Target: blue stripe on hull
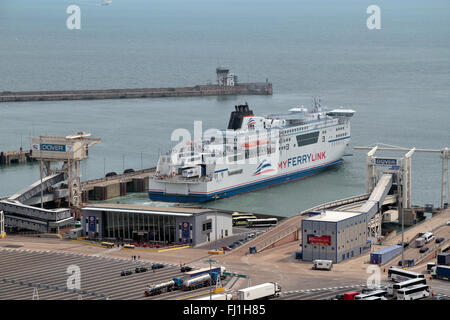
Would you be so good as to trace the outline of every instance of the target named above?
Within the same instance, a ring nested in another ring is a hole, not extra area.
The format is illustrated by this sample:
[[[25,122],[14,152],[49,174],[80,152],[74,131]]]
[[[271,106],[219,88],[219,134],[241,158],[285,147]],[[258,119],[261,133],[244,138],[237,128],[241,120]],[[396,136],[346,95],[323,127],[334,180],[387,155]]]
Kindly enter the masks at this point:
[[[270,179],[263,181],[229,189],[214,193],[206,194],[191,194],[187,195],[171,194],[166,194],[162,192],[149,191],[149,198],[154,201],[177,202],[187,203],[198,202],[204,202],[220,198],[224,198],[248,192],[286,182],[306,177],[320,172],[334,165],[341,163],[343,160],[338,160],[325,165],[319,166],[315,168],[302,171]]]

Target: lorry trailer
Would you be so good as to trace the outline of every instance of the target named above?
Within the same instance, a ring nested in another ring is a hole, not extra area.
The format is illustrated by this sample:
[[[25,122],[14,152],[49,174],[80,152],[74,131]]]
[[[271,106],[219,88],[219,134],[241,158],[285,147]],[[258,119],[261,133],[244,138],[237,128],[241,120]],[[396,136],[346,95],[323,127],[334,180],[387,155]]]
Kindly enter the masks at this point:
[[[446,253],[441,253],[437,255],[437,264],[440,265],[450,265],[450,253],[448,252],[444,252]]]
[[[239,290],[237,293],[238,300],[251,300],[264,299],[272,297],[278,297],[280,294],[281,288],[279,284],[273,282],[269,282]]]
[[[372,264],[383,264],[391,260],[402,252],[402,246],[396,245],[391,245],[393,246],[386,247],[373,252],[370,255],[370,260]]]
[[[232,294],[215,294],[213,295],[210,296],[212,297],[208,296],[210,295],[195,299],[196,300],[232,300]]]
[[[182,286],[182,290],[185,291],[191,290],[216,284],[220,276],[218,273],[212,273],[208,274],[204,274],[200,276],[188,279],[183,281]]]
[[[445,266],[439,265],[432,268],[431,274],[433,278],[448,280],[450,280],[450,266]]]

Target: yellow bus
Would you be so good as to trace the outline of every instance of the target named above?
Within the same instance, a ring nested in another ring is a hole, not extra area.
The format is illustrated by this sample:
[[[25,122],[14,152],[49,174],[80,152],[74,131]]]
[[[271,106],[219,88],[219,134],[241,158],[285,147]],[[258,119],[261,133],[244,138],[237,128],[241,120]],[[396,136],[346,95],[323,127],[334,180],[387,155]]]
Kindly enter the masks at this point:
[[[249,220],[253,220],[258,218],[257,217],[251,214],[248,214],[244,215],[233,217],[233,226],[247,226]]]
[[[114,243],[106,242],[102,242],[101,245],[108,248],[112,248],[114,247]]]

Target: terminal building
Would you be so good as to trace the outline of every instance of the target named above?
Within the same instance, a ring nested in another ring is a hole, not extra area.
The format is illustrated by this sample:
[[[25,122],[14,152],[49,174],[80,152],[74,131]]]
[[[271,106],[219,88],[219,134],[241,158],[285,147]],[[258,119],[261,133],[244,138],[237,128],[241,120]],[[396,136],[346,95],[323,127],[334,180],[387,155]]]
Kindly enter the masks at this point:
[[[119,241],[134,241],[167,244],[184,243],[193,246],[212,241],[223,238],[232,235],[232,214],[209,209],[172,207],[157,207],[114,204],[91,204],[82,208],[82,221],[83,235],[91,239]]]
[[[312,261],[318,259],[331,260],[336,263],[355,257],[370,249],[370,244],[367,240],[368,226],[367,215],[363,213],[352,212],[325,211],[318,214],[316,214],[302,220],[302,241],[303,255],[302,259],[306,261]]]

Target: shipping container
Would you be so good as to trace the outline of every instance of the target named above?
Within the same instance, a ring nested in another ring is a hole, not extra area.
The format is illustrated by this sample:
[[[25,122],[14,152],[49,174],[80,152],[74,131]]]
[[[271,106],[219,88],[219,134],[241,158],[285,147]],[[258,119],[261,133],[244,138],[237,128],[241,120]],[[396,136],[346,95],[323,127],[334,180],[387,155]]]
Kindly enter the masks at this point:
[[[269,282],[239,290],[237,294],[239,300],[253,300],[266,298],[274,296],[278,296],[280,291],[281,291],[281,287],[277,283],[273,283]]]
[[[437,259],[437,264],[440,265],[450,265],[450,253],[446,252],[448,253],[442,253],[438,254]]]
[[[402,247],[398,245],[393,245],[388,247],[380,249],[371,253],[370,256],[370,262],[373,264],[380,264],[385,263],[389,261],[398,255],[402,253]]]

